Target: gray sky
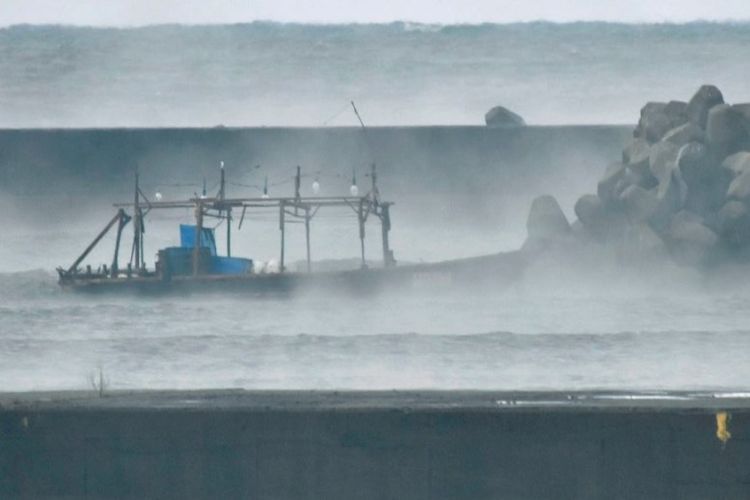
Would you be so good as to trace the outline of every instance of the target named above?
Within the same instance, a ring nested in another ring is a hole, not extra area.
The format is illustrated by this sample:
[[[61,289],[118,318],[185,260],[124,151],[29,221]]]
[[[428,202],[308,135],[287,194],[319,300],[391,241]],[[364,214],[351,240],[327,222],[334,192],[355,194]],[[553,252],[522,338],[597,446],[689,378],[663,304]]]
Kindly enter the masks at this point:
[[[0,25],[24,23],[52,23],[90,25],[140,25],[160,23],[230,23],[267,20],[303,22],[385,22],[400,20],[433,23],[467,23],[524,21],[544,19],[553,21],[598,20],[632,22],[682,22],[696,20],[750,20],[750,0],[476,0],[205,0],[0,0]]]

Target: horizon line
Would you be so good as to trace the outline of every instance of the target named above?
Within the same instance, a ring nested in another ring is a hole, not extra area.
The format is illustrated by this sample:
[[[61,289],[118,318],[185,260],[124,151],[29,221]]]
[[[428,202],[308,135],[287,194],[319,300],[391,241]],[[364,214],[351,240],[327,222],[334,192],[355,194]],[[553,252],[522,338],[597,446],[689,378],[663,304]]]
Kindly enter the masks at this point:
[[[269,19],[259,19],[246,21],[228,22],[221,21],[213,22],[164,22],[121,24],[111,24],[107,23],[97,24],[70,22],[21,22],[4,24],[0,23],[0,29],[31,27],[85,28],[94,29],[135,29],[178,26],[187,27],[221,27],[259,25],[301,26],[320,27],[375,26],[407,25],[430,28],[461,27],[512,26],[522,25],[545,24],[559,26],[587,24],[591,25],[632,26],[678,26],[701,25],[743,25],[750,24],[750,17],[742,19],[706,19],[698,18],[691,20],[678,21],[668,20],[645,20],[641,21],[629,20],[561,20],[537,19],[506,21],[460,22],[432,22],[400,20],[368,22],[358,21],[314,21],[310,22],[296,21],[284,21]]]

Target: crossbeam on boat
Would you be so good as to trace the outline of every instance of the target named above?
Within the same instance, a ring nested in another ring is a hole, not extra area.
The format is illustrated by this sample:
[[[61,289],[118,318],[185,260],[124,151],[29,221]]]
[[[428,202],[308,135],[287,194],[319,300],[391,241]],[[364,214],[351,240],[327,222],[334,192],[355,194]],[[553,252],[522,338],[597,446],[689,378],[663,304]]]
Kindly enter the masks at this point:
[[[285,271],[286,224],[304,224],[307,262],[307,271],[311,272],[311,259],[310,238],[311,222],[321,208],[333,207],[346,208],[355,214],[358,222],[362,267],[366,267],[365,252],[365,223],[372,214],[381,221],[384,267],[396,264],[389,246],[388,235],[391,225],[389,210],[393,203],[380,200],[376,181],[375,164],[371,165],[372,186],[369,192],[362,196],[301,196],[300,191],[301,168],[296,169],[294,196],[278,197],[260,196],[227,198],[225,174],[222,162],[222,167],[219,193],[215,196],[206,196],[205,187],[202,196],[166,201],[148,199],[140,189],[138,172],[136,171],[133,202],[113,204],[118,213],[101,232],[77,260],[68,269],[60,269],[61,280],[86,280],[92,277],[118,279],[122,275],[118,263],[118,254],[123,227],[131,218],[125,214],[125,209],[132,210],[134,235],[131,256],[124,275],[126,279],[143,278],[151,279],[159,275],[159,267],[153,272],[146,269],[144,257],[144,229],[145,216],[152,210],[187,209],[194,210],[196,225],[194,250],[192,257],[192,277],[205,274],[201,267],[201,236],[204,225],[204,216],[226,220],[227,257],[231,256],[231,230],[233,209],[241,209],[238,230],[242,225],[248,211],[255,209],[273,209],[278,210],[280,236],[280,270]],[[85,274],[80,274],[77,268],[104,236],[119,221],[111,273],[104,267],[104,272],[91,273],[88,266]],[[131,267],[135,259],[135,270]]]
[[[218,209],[228,207],[274,208],[282,204],[288,207],[319,206],[348,206],[362,202],[366,204],[373,202],[368,195],[355,197],[284,197],[266,198],[258,197],[221,199],[213,197],[199,198],[191,198],[186,200],[166,201],[153,201],[147,204],[148,208],[153,209],[193,208],[198,204],[208,207]],[[114,208],[132,208],[136,203],[115,203]],[[381,205],[392,205],[392,202],[377,202]]]

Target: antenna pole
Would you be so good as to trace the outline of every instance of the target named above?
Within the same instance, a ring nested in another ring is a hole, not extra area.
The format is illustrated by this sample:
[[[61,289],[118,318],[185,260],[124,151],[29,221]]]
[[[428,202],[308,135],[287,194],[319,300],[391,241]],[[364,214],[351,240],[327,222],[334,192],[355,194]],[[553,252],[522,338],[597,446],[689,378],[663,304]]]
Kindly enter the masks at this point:
[[[360,123],[362,128],[364,129],[366,128],[364,123],[358,111],[354,102],[355,101],[351,101],[351,104],[354,112],[357,118]]]

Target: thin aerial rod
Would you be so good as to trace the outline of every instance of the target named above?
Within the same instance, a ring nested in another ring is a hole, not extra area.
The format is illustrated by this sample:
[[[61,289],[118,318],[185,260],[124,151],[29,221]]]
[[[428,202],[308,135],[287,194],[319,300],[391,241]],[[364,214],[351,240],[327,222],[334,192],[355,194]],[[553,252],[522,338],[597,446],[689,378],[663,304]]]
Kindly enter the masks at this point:
[[[359,113],[353,100],[351,101],[351,105],[355,114],[363,129],[366,129],[365,125]]]
[[[238,230],[240,230],[242,226],[244,220],[247,207],[248,206],[243,206],[242,209],[241,217],[238,226]]]

